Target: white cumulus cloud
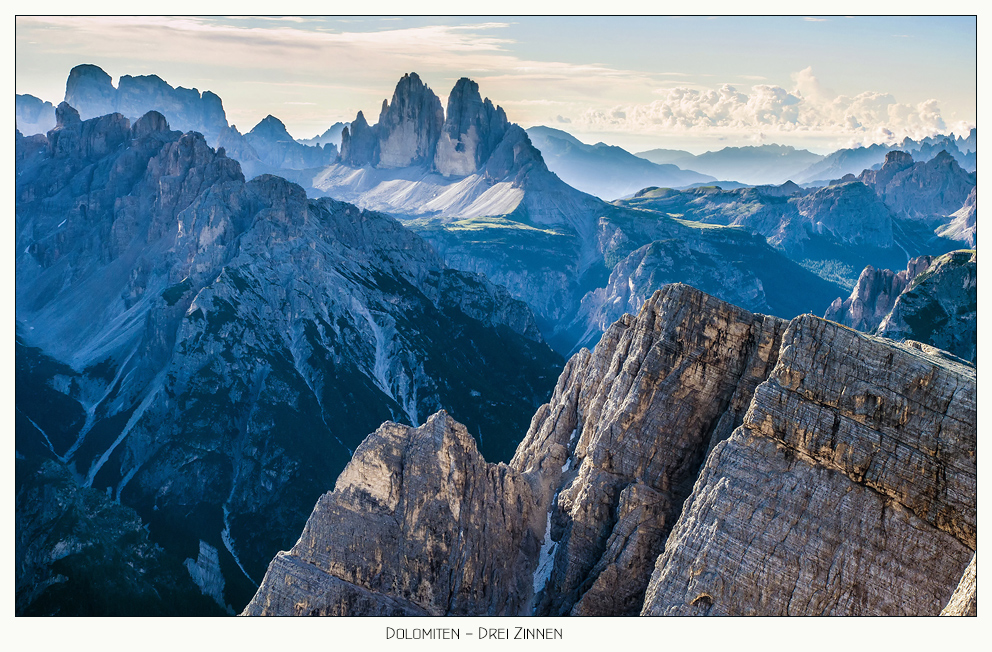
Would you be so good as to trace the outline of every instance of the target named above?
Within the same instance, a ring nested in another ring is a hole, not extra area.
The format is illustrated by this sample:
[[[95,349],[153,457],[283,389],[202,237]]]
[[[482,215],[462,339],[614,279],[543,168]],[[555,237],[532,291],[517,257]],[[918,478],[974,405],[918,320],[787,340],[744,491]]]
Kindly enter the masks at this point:
[[[741,88],[728,84],[709,90],[681,86],[661,91],[662,97],[647,104],[619,105],[604,109],[589,109],[572,122],[589,131],[639,131],[643,133],[694,132],[758,132],[764,138],[777,132],[822,132],[865,142],[889,141],[909,136],[918,138],[947,130],[937,101],[932,99],[913,105],[898,102],[891,94],[867,91],[854,96],[837,95],[823,87],[809,67],[792,75],[794,87],[789,89],[777,85],[761,84]]]

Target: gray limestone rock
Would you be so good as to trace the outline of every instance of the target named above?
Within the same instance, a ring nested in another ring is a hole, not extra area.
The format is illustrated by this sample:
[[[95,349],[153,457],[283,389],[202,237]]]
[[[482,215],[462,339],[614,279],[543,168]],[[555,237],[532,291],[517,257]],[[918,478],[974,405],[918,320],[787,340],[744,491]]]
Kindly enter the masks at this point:
[[[378,145],[376,166],[382,168],[399,168],[430,163],[433,159],[444,120],[444,114],[438,97],[420,79],[416,73],[407,73],[398,81],[390,103],[384,101],[376,127]]]
[[[355,119],[342,130],[341,162],[350,166],[359,167],[372,164],[376,159],[376,149],[377,145],[374,132],[367,122],[362,112],[360,110]]]
[[[544,516],[534,505],[530,486],[520,474],[504,464],[487,464],[478,452],[473,438],[444,412],[438,412],[417,429],[388,422],[366,438],[336,482],[334,491],[322,496],[294,548],[277,556],[244,615],[273,615],[311,613],[445,615],[510,615],[520,613],[530,600],[529,582]]]
[[[509,467],[486,465],[447,415],[436,415],[418,430],[387,424],[365,440],[334,491],[320,500],[297,546],[276,558],[246,614],[345,613],[648,615],[675,614],[936,614],[947,604],[977,546],[975,367],[919,343],[898,344],[807,315],[788,321],[748,313],[684,285],[670,285],[649,299],[636,318],[627,314],[607,331],[594,351],[580,350],[566,365],[550,402],[539,408]],[[490,528],[461,529],[459,525],[486,513],[506,536],[496,538]],[[468,573],[477,583],[473,590],[456,583]]]
[[[444,122],[434,157],[434,166],[439,173],[445,176],[465,176],[477,172],[490,156],[502,140],[510,125],[502,108],[494,106],[488,98],[482,100],[477,83],[463,77],[457,81],[448,98],[448,104]]]
[[[807,315],[790,323],[775,370],[757,389],[742,426],[712,452],[655,568],[641,613],[645,615],[685,614],[934,615],[945,605],[976,547],[975,368],[948,358],[865,335]]]
[[[744,414],[752,390],[774,364],[785,321],[746,312],[684,285],[674,284],[656,293],[644,306],[636,320],[626,316],[606,332],[579,376],[568,378],[566,368],[555,396],[577,394],[576,404],[564,415],[553,401],[551,412],[537,414],[511,465],[534,470],[532,441],[546,441],[553,431],[558,444],[567,446],[575,470],[563,477],[550,507],[550,543],[555,546],[553,569],[536,602],[535,614],[616,615],[638,613],[652,560],[658,554],[713,440],[725,437]],[[561,430],[573,424],[574,436]]]
[[[162,113],[173,127],[181,131],[196,131],[204,135],[210,144],[214,144],[222,129],[228,126],[221,99],[215,94],[205,90],[202,94],[196,89],[174,88],[156,75],[137,76],[121,75],[116,89],[109,75],[96,65],[84,64],[75,67],[70,71],[66,86],[65,102],[77,109],[82,117],[86,119],[117,112],[134,121],[152,109]]]
[[[977,554],[975,555],[962,575],[961,580],[947,604],[941,612],[940,616],[977,616]]]

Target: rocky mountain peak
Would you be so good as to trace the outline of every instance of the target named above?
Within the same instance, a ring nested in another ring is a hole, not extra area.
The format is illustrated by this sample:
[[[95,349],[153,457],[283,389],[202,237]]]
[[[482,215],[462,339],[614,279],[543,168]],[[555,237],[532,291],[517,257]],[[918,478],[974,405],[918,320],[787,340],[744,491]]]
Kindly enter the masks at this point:
[[[931,225],[946,225],[948,217],[963,207],[971,191],[976,187],[977,177],[975,173],[966,172],[946,150],[942,150],[931,160],[914,162],[910,155],[904,152],[889,152],[882,167],[877,170],[864,170],[857,178],[875,192],[895,215],[922,221]]]
[[[116,90],[113,85],[111,76],[104,71],[98,66],[90,64],[82,64],[71,68],[66,84],[65,101],[78,109],[82,118],[86,119],[113,112],[116,104]]]
[[[920,256],[909,261],[906,269],[897,273],[887,269],[878,269],[869,265],[863,270],[851,295],[846,299],[837,298],[824,314],[824,318],[864,332],[873,332],[891,310],[898,297],[918,274],[927,269],[933,260],[933,256]]]
[[[130,124],[127,118],[118,113],[107,114],[90,120],[81,121],[79,112],[64,101],[56,109],[56,127],[48,133],[49,150],[55,158],[79,157],[83,159],[99,158],[113,151],[128,140],[130,132]]]
[[[846,299],[837,298],[823,317],[855,329],[895,339],[912,340],[943,349],[966,360],[975,360],[977,332],[977,251],[961,250],[938,257],[924,255],[909,261],[906,269],[897,273],[869,266],[864,269],[852,294]]]
[[[279,141],[288,140],[293,140],[283,122],[274,116],[269,114],[248,133]]]
[[[955,162],[953,157],[946,149],[941,151],[931,160],[937,162],[943,165],[950,165],[951,162]]]
[[[342,130],[341,157],[342,163],[356,167],[373,164],[375,160],[377,145],[374,131],[367,122],[362,111],[358,111],[356,118]]]
[[[501,107],[495,107],[489,99],[481,97],[477,83],[464,77],[458,80],[449,95],[445,122],[434,159],[434,167],[444,176],[463,176],[475,173],[490,156],[506,134],[509,124],[505,113]]]
[[[44,134],[55,126],[55,107],[50,103],[28,94],[15,94],[15,110],[16,128],[24,135]]]
[[[67,82],[65,100],[78,110],[83,120],[117,112],[132,120],[136,120],[152,109],[162,113],[173,127],[181,131],[196,131],[202,133],[212,145],[228,125],[222,102],[216,94],[206,91],[202,94],[194,88],[173,87],[157,75],[121,76],[116,89],[113,85],[111,77],[99,67],[91,64],[82,64],[71,69]]]
[[[913,164],[913,159],[911,155],[904,151],[895,150],[887,153],[884,160],[883,167],[897,168],[901,169]]]
[[[352,167],[396,168],[412,166],[423,166],[444,176],[465,176],[481,173],[491,180],[501,181],[510,173],[517,173],[534,163],[546,173],[546,167],[540,153],[532,146],[526,132],[510,123],[504,110],[480,95],[478,83],[463,77],[457,81],[448,98],[447,113],[441,107],[440,100],[416,73],[408,73],[398,81],[391,101],[383,101],[378,123],[369,127],[361,111],[351,124],[342,131],[341,162]]]
[[[394,168],[430,164],[444,120],[444,114],[439,99],[428,86],[424,84],[416,73],[407,73],[398,81],[391,102],[383,102],[377,127],[378,157],[377,168]]]
[[[167,119],[160,113],[156,111],[150,111],[137,120],[132,127],[132,138],[140,138],[153,133],[166,132],[170,131],[169,125]]]
[[[61,102],[56,109],[56,129],[61,129],[81,122],[81,118],[78,111],[66,102]]]
[[[796,205],[800,213],[808,222],[808,229],[815,234],[829,234],[844,242],[879,247],[891,246],[893,225],[891,214],[875,192],[864,183],[856,181],[823,187],[797,199]]]
[[[891,311],[884,317],[875,332],[888,338],[913,340],[942,349],[965,360],[975,361],[977,352],[977,250],[960,250],[933,259],[925,269],[920,271],[896,299]]]

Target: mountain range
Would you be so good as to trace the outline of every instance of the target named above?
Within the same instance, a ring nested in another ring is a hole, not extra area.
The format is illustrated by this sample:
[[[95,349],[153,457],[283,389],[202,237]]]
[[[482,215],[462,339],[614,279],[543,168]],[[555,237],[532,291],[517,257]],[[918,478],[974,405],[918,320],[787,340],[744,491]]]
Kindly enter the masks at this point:
[[[769,144],[759,146],[727,147],[717,151],[710,151],[697,155],[678,150],[655,149],[637,153],[637,156],[656,163],[675,165],[683,169],[689,169],[724,180],[735,181],[751,185],[781,184],[794,179],[810,166],[822,160],[823,156],[801,149],[780,145]]]
[[[628,196],[647,186],[683,187],[694,184],[716,181],[713,177],[669,164],[656,164],[633,155],[622,148],[601,143],[586,145],[567,132],[543,126],[536,126],[526,130],[533,145],[539,149],[548,168],[570,186],[608,201]]]
[[[482,273],[534,308],[543,332],[555,348],[564,353],[594,342],[605,327],[665,283],[689,279],[753,310],[773,310],[789,317],[811,310],[821,314],[836,294],[837,285],[809,273],[745,231],[723,229],[606,203],[568,185],[548,168],[543,155],[520,127],[509,122],[503,110],[481,95],[477,84],[462,77],[449,94],[447,110],[415,73],[401,78],[390,100],[384,100],[378,121],[370,127],[361,112],[343,133],[340,162],[323,170],[311,181],[315,191],[396,215],[430,242],[452,267]],[[805,291],[784,288],[775,281],[785,270]],[[619,278],[632,279],[628,296],[614,296],[608,287],[618,288]],[[656,264],[662,264],[656,273],[630,273]],[[743,249],[752,266],[738,264]],[[641,248],[650,246],[654,255],[645,258]]]
[[[791,259],[824,278],[850,288],[867,265],[886,268],[902,267],[910,258],[926,254],[943,254],[958,248],[962,243],[975,244],[976,199],[970,194],[976,190],[977,176],[964,171],[948,153],[942,153],[928,161],[915,162],[907,153],[890,151],[878,170],[865,170],[857,177],[850,175],[819,188],[802,188],[795,183],[728,190],[713,186],[684,190],[648,188],[637,193],[632,199],[616,201],[616,205],[659,212],[670,216],[712,224],[741,226],[761,235]]]
[[[977,136],[928,139],[884,154],[879,163],[805,187],[795,182],[726,188],[711,179],[694,188],[642,187],[612,204],[568,184],[548,163],[611,174],[676,172],[603,145],[587,146],[554,129],[522,130],[467,77],[455,82],[445,105],[415,72],[403,76],[371,125],[364,114],[301,143],[272,115],[244,134],[228,122],[219,97],[148,76],[112,78],[94,65],[74,67],[46,132],[49,105],[18,95],[15,143],[16,611],[24,615],[288,613],[521,615],[736,614],[927,614],[974,607],[967,579],[975,548],[975,366],[977,335],[977,175],[962,165],[974,160]],[[802,151],[764,147],[723,150],[729,159],[799,161]]]
[[[480,275],[448,269],[428,244],[390,217],[329,199],[309,200],[301,187],[268,174],[246,183],[238,162],[209,147],[200,133],[172,131],[162,115],[151,111],[133,124],[119,113],[83,121],[65,102],[57,108],[58,125],[46,136],[20,138],[16,205],[18,376],[18,486],[22,492],[48,491],[33,481],[40,469],[81,496],[94,489],[135,512],[124,520],[147,524],[150,540],[181,566],[185,562],[198,585],[221,609],[242,608],[272,553],[291,544],[332,469],[342,469],[366,433],[387,419],[413,423],[442,407],[472,425],[483,449],[494,459],[509,458],[533,411],[552,388],[562,360],[544,343],[529,308]],[[26,614],[49,602],[38,581],[70,595],[82,595],[95,550],[70,548],[55,567],[47,550],[18,554],[18,603]],[[18,525],[20,533],[39,527],[38,515],[28,511]],[[108,582],[127,581],[128,572],[109,561]],[[58,613],[82,613],[65,604]],[[26,388],[44,387],[41,397]]]
[[[928,137],[918,142],[908,138],[897,144],[879,144],[843,149],[836,151],[799,173],[793,181],[802,184],[822,185],[830,180],[841,178],[848,174],[857,175],[864,170],[879,167],[883,164],[888,152],[900,151],[910,155],[916,161],[926,161],[946,150],[965,171],[974,172],[977,164],[977,129],[973,128],[967,137],[943,136]]]

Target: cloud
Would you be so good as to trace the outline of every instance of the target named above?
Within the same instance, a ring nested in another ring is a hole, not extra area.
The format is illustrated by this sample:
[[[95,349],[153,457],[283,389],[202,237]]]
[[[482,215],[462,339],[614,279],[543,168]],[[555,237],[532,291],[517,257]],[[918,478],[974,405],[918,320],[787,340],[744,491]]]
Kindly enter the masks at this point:
[[[660,134],[674,132],[738,132],[757,133],[757,142],[764,141],[770,134],[814,132],[836,136],[846,136],[864,141],[889,142],[907,136],[920,137],[946,131],[937,100],[931,99],[914,105],[897,102],[890,93],[864,92],[854,96],[836,95],[822,86],[809,67],[792,75],[796,87],[788,89],[776,85],[758,84],[743,90],[727,83],[714,90],[679,87],[666,90],[662,98],[646,104],[619,105],[606,109],[587,110],[573,121],[577,127],[589,131],[635,131],[647,134]]]
[[[573,121],[570,119],[559,114],[559,115],[556,116],[555,121],[559,123],[565,124],[569,124]]]
[[[442,97],[465,74],[479,83],[481,93],[507,109],[512,122],[538,124],[561,117],[577,132],[618,132],[661,135],[677,132],[764,134],[771,139],[777,132],[814,133],[861,139],[888,137],[881,127],[897,135],[922,132],[945,124],[936,101],[904,105],[888,94],[871,91],[843,97],[825,87],[808,67],[793,74],[791,84],[776,85],[761,76],[679,72],[675,64],[664,72],[625,69],[602,63],[538,61],[518,55],[508,23],[473,19],[470,25],[422,25],[368,18],[364,27],[338,19],[281,20],[130,16],[21,16],[16,20],[19,86],[22,67],[37,76],[29,62],[74,60],[100,64],[110,75],[157,73],[171,84],[212,90],[223,98],[230,122],[254,124],[267,114],[278,114],[291,130],[309,133],[337,120],[351,120],[359,109],[374,117],[402,73],[414,71]],[[56,98],[64,91],[65,69],[46,77],[47,99]]]
[[[828,22],[829,19],[825,18],[811,17],[804,17],[804,21],[813,22]]]

